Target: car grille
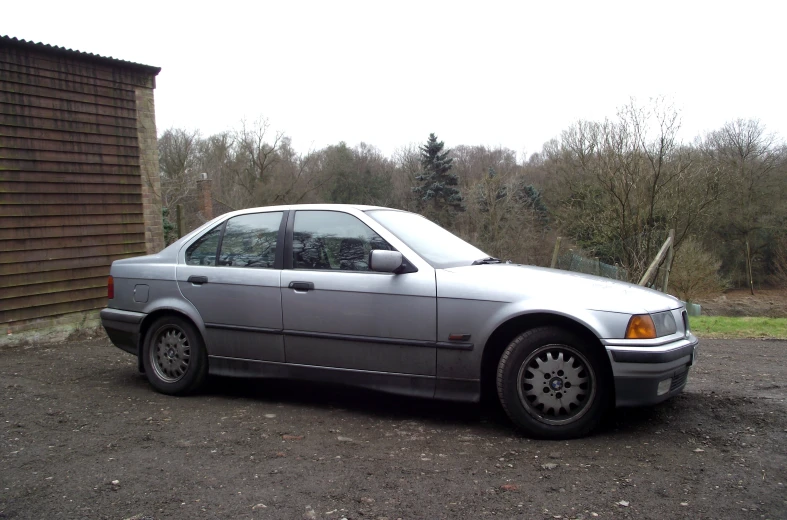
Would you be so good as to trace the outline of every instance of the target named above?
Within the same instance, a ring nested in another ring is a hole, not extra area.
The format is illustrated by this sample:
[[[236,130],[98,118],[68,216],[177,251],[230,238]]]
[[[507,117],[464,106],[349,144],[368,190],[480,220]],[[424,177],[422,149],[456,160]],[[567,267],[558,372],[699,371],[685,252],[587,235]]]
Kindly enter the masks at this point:
[[[682,313],[683,322],[684,326],[684,333],[688,333],[690,331],[689,324],[689,320],[688,315],[686,310],[683,310]]]
[[[688,374],[688,370],[674,376],[673,375],[672,382],[670,387],[670,391],[676,390],[680,388],[686,384]]]

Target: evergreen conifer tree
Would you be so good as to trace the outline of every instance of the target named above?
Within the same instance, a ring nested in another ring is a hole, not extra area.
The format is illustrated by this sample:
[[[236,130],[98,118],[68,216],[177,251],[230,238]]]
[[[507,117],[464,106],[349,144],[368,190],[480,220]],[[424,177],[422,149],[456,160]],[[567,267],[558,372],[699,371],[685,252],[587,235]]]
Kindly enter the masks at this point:
[[[411,189],[420,196],[420,205],[428,215],[444,225],[448,225],[455,211],[464,211],[463,197],[458,187],[458,176],[451,173],[453,158],[449,157],[450,150],[444,151],[444,143],[438,140],[435,134],[431,133],[425,145],[420,147],[422,172],[414,178],[421,183]]]

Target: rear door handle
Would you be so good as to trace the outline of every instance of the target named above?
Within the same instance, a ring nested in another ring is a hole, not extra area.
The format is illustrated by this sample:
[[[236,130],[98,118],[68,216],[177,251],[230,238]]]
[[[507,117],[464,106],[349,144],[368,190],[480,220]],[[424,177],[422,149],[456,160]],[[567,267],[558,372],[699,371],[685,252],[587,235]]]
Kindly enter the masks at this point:
[[[208,278],[205,276],[201,276],[191,275],[188,279],[187,281],[193,284],[199,285],[208,283]]]
[[[289,283],[288,287],[297,291],[305,291],[314,290],[314,283],[310,282],[294,281]]]

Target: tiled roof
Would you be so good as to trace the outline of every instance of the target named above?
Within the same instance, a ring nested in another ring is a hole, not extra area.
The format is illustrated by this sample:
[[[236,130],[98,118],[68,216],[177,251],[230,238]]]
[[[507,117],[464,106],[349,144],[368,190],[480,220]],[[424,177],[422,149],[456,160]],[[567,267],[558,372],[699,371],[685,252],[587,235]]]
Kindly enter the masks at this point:
[[[236,209],[223,202],[219,200],[214,197],[211,197],[212,201],[213,217],[216,217],[232,211],[236,211]]]
[[[155,76],[162,70],[158,67],[151,66],[99,55],[46,44],[38,42],[38,43],[10,37],[11,36],[0,35],[0,47],[7,46],[13,46],[38,50],[47,53],[76,58],[114,66],[137,70],[148,73]]]

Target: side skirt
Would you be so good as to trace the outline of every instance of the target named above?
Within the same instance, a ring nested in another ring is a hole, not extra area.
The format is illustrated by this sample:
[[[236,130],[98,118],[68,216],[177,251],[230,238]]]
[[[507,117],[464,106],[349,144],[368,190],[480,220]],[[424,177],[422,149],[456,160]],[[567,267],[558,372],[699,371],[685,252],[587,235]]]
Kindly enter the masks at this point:
[[[209,373],[218,376],[258,378],[274,378],[313,381],[366,388],[387,393],[416,397],[467,402],[478,402],[480,397],[480,382],[476,380],[444,379],[431,376],[380,372],[351,369],[292,364],[270,361],[264,361],[215,356],[209,356]]]

